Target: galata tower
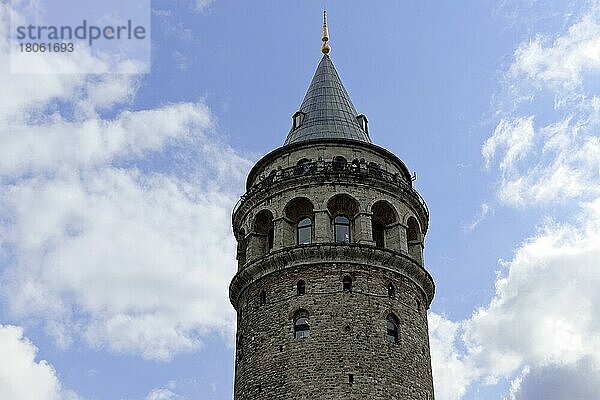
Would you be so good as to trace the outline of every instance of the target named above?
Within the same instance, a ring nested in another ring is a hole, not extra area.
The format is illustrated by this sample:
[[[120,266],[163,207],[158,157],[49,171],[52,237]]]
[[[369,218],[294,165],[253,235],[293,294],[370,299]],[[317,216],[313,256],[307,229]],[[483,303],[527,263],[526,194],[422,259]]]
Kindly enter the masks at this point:
[[[424,237],[428,228],[429,212],[423,199],[412,186],[411,176],[405,164],[393,153],[372,143],[367,117],[357,113],[329,55],[327,23],[324,18],[322,57],[299,110],[293,114],[291,128],[283,145],[261,158],[248,174],[246,191],[231,214],[237,244],[238,271],[230,285],[230,299],[237,313],[234,398],[238,400],[353,399],[376,399],[429,400],[434,398],[428,333],[427,310],[434,296],[434,281],[425,268],[423,257]]]

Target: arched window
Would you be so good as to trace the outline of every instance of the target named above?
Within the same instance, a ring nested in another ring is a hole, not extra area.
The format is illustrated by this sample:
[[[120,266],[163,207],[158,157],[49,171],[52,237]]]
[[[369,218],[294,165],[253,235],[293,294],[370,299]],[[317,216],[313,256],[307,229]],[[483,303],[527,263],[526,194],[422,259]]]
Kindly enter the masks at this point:
[[[387,339],[389,343],[393,343],[394,344],[398,342],[398,328],[399,322],[397,318],[392,314],[389,314],[387,318],[386,324],[387,330]]]
[[[345,170],[347,165],[347,160],[343,157],[341,156],[337,156],[333,158],[333,170],[336,171],[341,171]]]
[[[327,206],[327,210],[333,218],[331,222],[333,225],[333,241],[339,243],[348,243],[354,240],[351,221],[359,212],[360,208],[358,201],[349,195],[344,193],[340,193],[331,197],[328,201]]]
[[[308,321],[308,312],[305,310],[299,310],[296,314],[294,321],[294,338],[299,339],[306,338],[310,336],[310,329]]]
[[[343,291],[346,292],[352,292],[352,280],[350,276],[346,275],[343,279]]]
[[[421,231],[418,223],[415,217],[412,216],[407,219],[407,242],[408,252],[410,256],[422,265],[423,261],[423,251]]]
[[[372,224],[372,239],[377,247],[384,248],[384,247],[397,250],[400,248],[399,236],[398,232],[394,227],[397,220],[397,213],[391,204],[385,200],[378,200],[371,208],[372,216],[371,220]]]
[[[308,158],[304,158],[300,160],[297,163],[296,167],[294,169],[294,174],[297,175],[301,175],[314,172],[316,167],[315,163],[312,163],[311,160],[307,159]]]
[[[297,283],[296,287],[297,289],[297,295],[300,296],[305,294],[306,286],[305,281],[303,280],[299,280]]]
[[[347,216],[341,215],[337,215],[334,220],[334,228],[335,242],[340,243],[350,243],[350,221]]]
[[[273,249],[274,239],[274,235],[273,214],[268,210],[261,210],[255,217],[253,228],[253,234],[251,238],[252,242],[249,247],[256,253],[255,256],[262,256],[268,254]]]
[[[285,223],[283,225],[283,237],[284,241],[283,246],[292,246],[296,244],[305,244],[312,243],[312,239],[314,216],[314,207],[312,202],[307,197],[296,197],[289,201],[284,208]]]
[[[314,173],[317,167],[316,164],[307,158],[302,158],[304,159],[299,160],[295,167],[294,168],[294,175],[302,175],[307,174]]]
[[[260,293],[259,297],[260,305],[265,305],[266,303],[266,291],[264,290],[263,289]]]
[[[306,217],[300,220],[297,225],[297,244],[307,244],[311,243],[312,239],[312,222],[310,218]]]
[[[372,232],[373,240],[375,243],[376,247],[384,248],[385,242],[384,238],[385,236],[385,229],[384,225],[380,222],[376,220],[372,220]]]
[[[417,220],[413,217],[410,217],[408,220],[407,237],[408,241],[416,241],[418,240],[418,236],[419,228]]]
[[[396,291],[394,284],[390,282],[387,287],[387,289],[388,297],[393,298],[395,295],[395,289]]]

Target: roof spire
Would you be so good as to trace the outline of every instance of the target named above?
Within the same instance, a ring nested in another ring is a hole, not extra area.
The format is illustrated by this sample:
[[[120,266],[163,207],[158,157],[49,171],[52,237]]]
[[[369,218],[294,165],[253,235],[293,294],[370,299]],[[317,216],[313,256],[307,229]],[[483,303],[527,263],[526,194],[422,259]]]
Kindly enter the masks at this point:
[[[322,35],[322,39],[323,43],[321,47],[321,50],[323,54],[327,54],[329,53],[331,48],[328,44],[329,37],[327,25],[327,19],[326,10],[324,10],[323,13],[323,22]]]
[[[300,107],[298,111],[302,114],[293,124],[285,141],[285,145],[311,140],[345,139],[371,143],[371,140],[362,121],[357,118],[358,114],[351,101],[349,96],[342,83],[329,56],[323,55]]]

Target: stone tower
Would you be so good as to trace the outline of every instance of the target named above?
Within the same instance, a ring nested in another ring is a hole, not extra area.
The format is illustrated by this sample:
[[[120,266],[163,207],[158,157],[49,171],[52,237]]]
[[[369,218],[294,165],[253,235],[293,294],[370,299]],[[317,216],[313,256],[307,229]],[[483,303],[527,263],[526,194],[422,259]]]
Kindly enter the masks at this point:
[[[403,162],[389,151],[372,143],[366,117],[357,113],[329,57],[327,26],[324,22],[322,58],[299,110],[292,116],[292,127],[283,145],[263,157],[250,171],[245,192],[233,211],[233,230],[238,243],[238,271],[230,284],[230,299],[237,312],[237,332],[234,397],[238,400],[263,399],[418,399],[434,399],[426,313],[434,294],[434,283],[423,262],[423,246],[429,215],[425,202],[412,186],[411,175]]]

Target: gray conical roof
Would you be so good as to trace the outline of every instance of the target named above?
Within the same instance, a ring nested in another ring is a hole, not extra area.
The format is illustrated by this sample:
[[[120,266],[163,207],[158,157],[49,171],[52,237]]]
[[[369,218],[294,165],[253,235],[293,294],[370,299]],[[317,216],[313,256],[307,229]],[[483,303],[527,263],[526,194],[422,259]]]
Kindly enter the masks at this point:
[[[325,54],[320,62],[299,110],[305,114],[301,125],[297,128],[292,127],[284,143],[286,145],[303,141],[319,139],[348,139],[371,143],[370,138],[361,127],[357,119],[357,113],[341,81],[329,56]]]

